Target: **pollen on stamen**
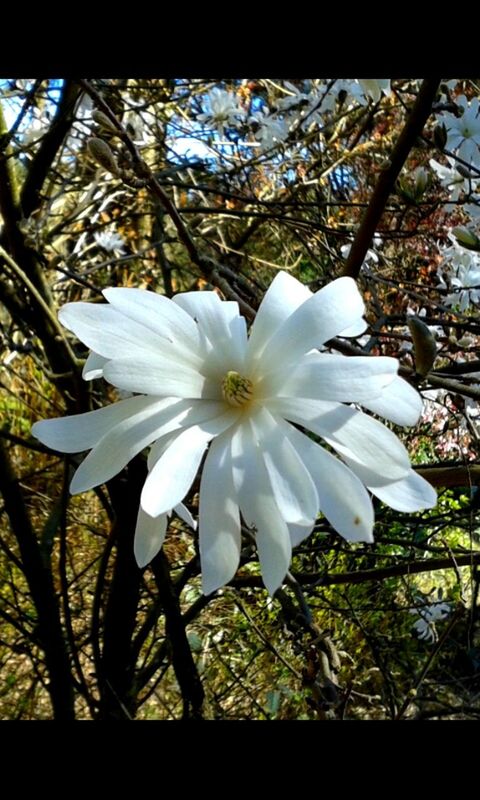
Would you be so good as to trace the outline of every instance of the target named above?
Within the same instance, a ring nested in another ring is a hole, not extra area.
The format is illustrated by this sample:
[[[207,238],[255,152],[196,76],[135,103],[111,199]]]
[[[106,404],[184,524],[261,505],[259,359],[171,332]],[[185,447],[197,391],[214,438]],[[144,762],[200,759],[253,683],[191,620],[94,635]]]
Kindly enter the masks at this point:
[[[247,404],[253,398],[253,386],[252,381],[235,371],[228,371],[222,382],[222,394],[224,399],[231,405],[236,407],[240,407]]]

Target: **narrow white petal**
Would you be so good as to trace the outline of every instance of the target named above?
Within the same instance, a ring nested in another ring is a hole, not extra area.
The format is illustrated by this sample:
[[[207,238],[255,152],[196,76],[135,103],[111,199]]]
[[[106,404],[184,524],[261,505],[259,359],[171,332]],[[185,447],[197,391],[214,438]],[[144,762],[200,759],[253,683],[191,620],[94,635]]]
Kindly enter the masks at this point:
[[[161,437],[153,443],[148,453],[147,462],[148,471],[150,472],[159,459],[166,451],[177,437],[178,433],[178,429]],[[188,427],[188,423],[187,425],[184,427]]]
[[[172,355],[177,352],[171,342],[155,333],[148,328],[128,318],[109,305],[80,302],[65,304],[60,310],[58,314],[59,319],[63,326],[70,330],[86,345],[93,351],[107,359],[125,356],[144,356],[146,351],[152,354],[161,354]]]
[[[307,538],[311,533],[314,527],[315,523],[314,522],[306,526],[304,525],[288,524],[288,528],[290,536],[292,547],[296,547]]]
[[[250,425],[246,422],[235,430],[232,440],[232,459],[235,487],[238,492],[242,515],[249,526],[254,527],[263,580],[270,594],[273,595],[283,581],[288,570],[291,558],[291,542],[288,527],[280,512],[273,496],[269,478]]]
[[[179,294],[173,298],[174,302],[197,321],[199,329],[208,340],[212,347],[209,362],[213,361],[220,370],[226,371],[234,369],[240,372],[244,369],[244,362],[247,343],[246,328],[245,322],[240,321],[238,303],[230,301],[221,301],[216,292],[206,291]]]
[[[155,464],[148,476],[141,495],[141,504],[145,511],[152,516],[157,516],[181,502],[189,490],[194,480],[204,453],[209,442],[235,423],[241,412],[232,410],[198,425],[194,425],[180,433]]]
[[[343,456],[368,468],[388,480],[399,480],[408,474],[411,467],[407,451],[396,435],[375,419],[351,407],[326,401],[292,398],[277,398],[269,401],[269,407],[272,412],[307,428],[322,438]]]
[[[269,498],[263,505],[255,503],[256,535],[256,541],[263,581],[271,597],[282,584],[290,565],[292,547],[288,527],[279,512],[273,498]]]
[[[119,473],[134,456],[158,438],[172,431],[178,430],[192,423],[215,416],[218,412],[218,403],[197,403],[190,401],[166,398],[161,399],[123,420],[108,431],[100,440],[78,468],[71,483],[70,490],[72,494],[80,493],[103,483]],[[175,501],[163,510],[168,511],[179,501]]]
[[[89,353],[82,371],[82,376],[84,380],[92,380],[103,376],[103,368],[107,361],[108,360],[93,351]]]
[[[434,489],[429,482],[412,470],[406,477],[399,481],[391,483],[382,487],[369,487],[371,492],[377,496],[381,501],[392,508],[402,512],[411,513],[426,508],[432,508],[436,506],[437,502],[437,495]]]
[[[249,357],[254,358],[258,356],[278,328],[299,306],[312,296],[312,292],[305,286],[291,275],[285,272],[279,272],[270,285],[259,308],[250,332],[249,345]]]
[[[290,425],[291,439],[309,470],[315,482],[320,502],[320,509],[333,527],[348,541],[373,541],[373,533],[374,517],[372,504],[367,491],[361,482],[346,465]]]
[[[160,336],[171,340],[185,353],[193,356],[198,353],[199,343],[199,338],[197,326],[189,314],[169,299],[159,294],[145,290],[129,288],[110,288],[102,292],[110,304],[125,316],[148,328]]]
[[[48,447],[59,452],[74,453],[92,449],[105,434],[124,420],[155,405],[159,398],[149,397],[132,397],[100,409],[63,418],[43,420],[34,424],[32,428],[32,434]]]
[[[368,327],[368,323],[362,318],[364,317],[360,317],[357,321],[350,326],[339,333],[338,336],[345,337],[356,337],[362,335]]]
[[[350,402],[361,402],[379,397],[390,383],[396,379],[398,368],[398,360],[388,357],[348,357],[323,353],[312,353],[302,357],[298,366],[289,369],[282,367],[263,376],[258,385],[258,390],[263,397],[301,397],[331,401]]]
[[[231,444],[232,472],[235,491],[238,495],[250,475],[257,469],[256,464],[258,456],[256,449],[252,445],[252,437],[251,428],[248,418],[242,422],[239,422],[232,433]]]
[[[260,361],[267,367],[273,362],[294,364],[298,358],[312,349],[321,345],[358,321],[364,311],[364,304],[354,280],[348,277],[341,277],[326,286],[307,300],[295,310],[277,330],[263,351]]]
[[[155,357],[148,355],[135,357],[118,358],[107,363],[104,368],[104,377],[108,382],[121,389],[158,396],[172,396],[188,398],[198,398],[207,397],[221,400],[221,384],[212,384],[202,375],[184,364],[177,363],[175,359]]]
[[[399,376],[397,376],[392,383],[385,387],[380,396],[372,401],[361,401],[362,405],[374,413],[379,415],[398,425],[407,426],[415,425],[418,421],[421,415],[423,405],[421,396],[409,383]]]
[[[238,567],[241,548],[241,535],[240,514],[233,483],[229,432],[213,441],[204,465],[200,489],[199,540],[202,575],[203,594],[208,595],[231,580]]]
[[[163,544],[167,527],[167,513],[153,519],[140,508],[138,513],[134,541],[134,553],[138,566],[141,568],[145,567],[157,554],[160,550]]]
[[[187,508],[183,503],[179,503],[173,509],[179,518],[188,525],[193,530],[197,530],[197,523],[190,512]]]
[[[266,408],[259,408],[257,413],[253,414],[250,421],[254,437],[254,444],[258,449],[264,462],[276,503],[282,516],[287,523],[310,524],[316,517],[318,513],[318,498],[314,483],[296,450],[287,437],[281,426]]]

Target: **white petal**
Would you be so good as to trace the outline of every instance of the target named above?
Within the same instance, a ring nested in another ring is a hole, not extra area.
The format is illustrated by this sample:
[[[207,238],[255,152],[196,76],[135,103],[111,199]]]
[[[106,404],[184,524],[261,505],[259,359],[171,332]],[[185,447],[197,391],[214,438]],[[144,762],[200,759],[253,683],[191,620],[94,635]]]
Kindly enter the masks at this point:
[[[266,368],[273,362],[280,364],[295,363],[298,358],[313,348],[318,347],[358,321],[364,311],[364,304],[354,280],[348,277],[341,277],[326,286],[308,299],[294,311],[278,329],[263,351],[260,360]]]
[[[281,368],[264,376],[258,385],[258,390],[263,397],[297,397],[346,402],[361,402],[379,397],[390,383],[396,378],[399,364],[396,359],[388,357],[375,358],[358,356],[350,357],[320,353],[311,353],[303,357],[297,367],[290,369]]]
[[[228,432],[213,441],[204,465],[200,489],[199,540],[202,575],[203,594],[208,595],[231,580],[237,570],[240,558],[241,540],[240,514],[233,483],[230,446],[230,436]]]
[[[138,566],[141,568],[145,567],[157,554],[163,545],[167,527],[167,513],[153,519],[140,508],[138,513],[134,541],[134,553]]]
[[[389,480],[398,480],[406,476],[411,468],[407,451],[398,438],[381,423],[360,411],[348,406],[318,400],[289,398],[277,398],[268,402],[271,411],[307,428],[321,437],[343,456],[347,457]]]
[[[312,296],[312,292],[299,281],[286,272],[279,272],[270,285],[259,308],[250,331],[249,346],[250,357],[259,355],[268,341],[283,322],[306,300]]]
[[[199,336],[197,326],[190,315],[171,300],[159,294],[145,290],[129,288],[110,288],[102,292],[110,304],[128,318],[134,320],[155,333],[172,341],[181,352],[183,356],[195,364],[199,364]]]
[[[310,524],[317,516],[319,503],[314,483],[304,464],[282,428],[266,408],[259,408],[257,412],[251,416],[250,422],[254,436],[254,444],[258,449],[264,462],[276,503],[283,518],[287,523]]]
[[[314,480],[320,502],[320,509],[330,523],[346,540],[372,542],[373,536],[374,515],[371,500],[364,486],[348,467],[320,446],[291,426],[289,426],[291,439],[302,458]]]
[[[273,496],[267,472],[259,452],[251,426],[247,423],[237,427],[232,439],[232,453],[234,472],[239,483],[239,498],[242,515],[249,526],[254,527],[263,580],[270,594],[273,595],[283,581],[290,565],[291,555],[291,543],[288,527],[280,512]]]
[[[238,303],[230,301],[221,301],[215,292],[207,291],[181,293],[173,298],[174,302],[186,312],[197,320],[199,329],[207,338],[213,348],[213,355],[209,360],[213,359],[218,367],[225,372],[232,369],[241,372],[244,368],[244,361],[247,342],[245,321],[240,322]]]
[[[420,395],[409,383],[399,376],[396,376],[393,382],[388,385],[382,392],[381,396],[371,401],[361,401],[362,405],[374,413],[385,418],[398,425],[409,426],[416,424],[422,412],[423,403]]]
[[[402,512],[411,513],[426,508],[432,508],[436,506],[437,502],[437,495],[434,489],[429,482],[412,470],[406,477],[399,481],[394,482],[382,487],[369,487],[372,492],[384,503],[392,508]]]
[[[170,432],[187,426],[190,422],[194,424],[199,420],[205,420],[218,414],[218,404],[203,403],[167,398],[158,400],[139,412],[131,415],[110,429],[100,440],[78,468],[71,483],[70,490],[72,494],[80,493],[103,483],[120,472],[129,461],[153,441]],[[170,510],[178,501],[174,501],[164,511]]]
[[[148,328],[128,318],[109,305],[79,302],[67,304],[61,308],[58,314],[59,319],[63,326],[75,333],[78,338],[93,351],[107,359],[125,356],[143,356],[147,350],[150,354],[160,354],[173,355],[177,352],[171,342],[155,333]]]
[[[183,503],[179,503],[173,509],[179,518],[195,531],[197,528],[197,523],[190,512]]]
[[[159,459],[166,451],[177,437],[178,432],[177,430],[161,437],[153,443],[148,453],[147,462],[148,471],[150,472]]]
[[[314,521],[312,524],[306,525],[288,524],[288,528],[290,536],[292,547],[296,547],[310,535],[314,527],[315,523]]]
[[[152,516],[157,516],[181,502],[189,490],[194,480],[204,453],[209,442],[236,422],[242,412],[236,410],[232,410],[198,425],[193,425],[178,435],[170,446],[155,464],[148,476],[141,495],[141,504],[145,511]]]
[[[156,404],[159,399],[151,397],[132,397],[100,409],[63,418],[43,420],[34,424],[32,428],[32,434],[48,447],[59,452],[74,453],[92,449],[105,434],[124,420]]]
[[[92,380],[103,376],[103,368],[107,361],[108,360],[93,351],[89,353],[82,371],[82,376],[84,380]]]
[[[261,504],[254,500],[252,512],[255,518],[256,533],[255,537],[262,574],[263,581],[270,595],[273,596],[284,580],[289,568],[291,560],[291,551],[292,547],[288,527],[279,512],[273,498],[269,498]]]
[[[118,358],[107,363],[104,368],[104,377],[108,382],[121,389],[158,396],[172,396],[188,398],[197,398],[208,397],[221,400],[221,384],[212,384],[203,375],[183,364],[179,364],[175,359],[154,357],[149,354],[135,357]]]
[[[338,336],[345,337],[356,337],[362,335],[368,327],[368,323],[362,318],[364,317],[360,317],[357,321],[347,328],[339,333]]]

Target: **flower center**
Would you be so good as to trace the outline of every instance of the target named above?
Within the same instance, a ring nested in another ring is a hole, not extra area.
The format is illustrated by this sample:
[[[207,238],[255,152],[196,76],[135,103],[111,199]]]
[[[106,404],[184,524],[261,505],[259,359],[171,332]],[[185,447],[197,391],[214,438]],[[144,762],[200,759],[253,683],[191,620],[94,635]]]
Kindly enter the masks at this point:
[[[236,407],[240,407],[247,404],[253,398],[253,386],[252,381],[235,371],[228,371],[222,382],[222,393],[225,400],[231,405]]]

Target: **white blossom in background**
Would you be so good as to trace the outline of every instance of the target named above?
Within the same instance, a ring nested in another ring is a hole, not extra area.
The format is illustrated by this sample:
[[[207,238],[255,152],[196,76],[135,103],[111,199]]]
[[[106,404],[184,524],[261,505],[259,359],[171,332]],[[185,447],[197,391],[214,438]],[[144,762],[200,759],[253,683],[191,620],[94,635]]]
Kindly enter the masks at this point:
[[[447,458],[459,454],[463,460],[475,460],[475,452],[471,450],[472,436],[462,410],[476,429],[478,425],[477,419],[479,412],[477,402],[469,398],[463,400],[464,409],[459,409],[448,391],[444,389],[430,389],[422,392],[424,400],[424,411],[422,417],[422,424],[429,424],[435,452],[439,458]],[[476,377],[475,372],[468,375]]]
[[[251,115],[250,122],[254,123],[256,129],[254,135],[256,139],[260,144],[263,151],[269,150],[275,146],[284,142],[288,135],[290,126],[287,120],[270,113],[268,110],[260,110]]]
[[[301,91],[293,84],[287,81],[283,81],[283,85],[288,92],[288,93],[275,101],[275,104],[278,109],[282,111],[287,112],[294,108],[307,105],[310,103],[310,95]]]
[[[220,136],[225,136],[225,127],[236,127],[244,121],[245,117],[245,112],[239,105],[236,99],[230,92],[216,87],[211,90],[203,100],[204,107],[208,110],[197,115],[197,122],[207,126],[216,128]]]
[[[391,94],[391,84],[390,79],[358,79],[364,97],[372,99],[375,104],[380,100],[382,93],[386,95]]]
[[[455,150],[458,156],[468,163],[476,167],[480,167],[480,153],[479,149],[480,141],[480,101],[475,97],[470,103],[463,94],[455,100],[463,112],[459,118],[450,113],[443,113],[438,119],[444,123],[447,131],[447,149]]]
[[[340,79],[335,81],[334,85],[332,88],[331,93],[337,97],[341,91],[346,92],[347,96],[347,104],[349,99],[354,101],[362,105],[366,105],[371,100],[376,103],[380,100],[382,93],[389,94],[391,91],[390,79]]]
[[[448,234],[453,244],[443,251],[444,260],[436,272],[440,288],[455,290],[442,299],[445,306],[459,306],[459,310],[463,313],[471,306],[480,304],[480,254],[466,249],[460,246],[453,236]]]
[[[125,242],[121,235],[110,231],[102,231],[94,233],[94,238],[97,245],[109,253],[124,253]]]
[[[283,85],[289,93],[275,101],[275,105],[279,112],[286,114],[284,118],[287,127],[287,131],[296,126],[309,129],[308,128],[313,125],[320,127],[324,124],[323,114],[329,105],[326,97],[323,97],[323,93],[319,92],[317,86],[312,86],[311,82],[305,81],[307,91],[301,91],[292,84],[287,81],[283,81]]]
[[[437,592],[437,600],[431,604],[425,604],[425,605],[410,609],[410,613],[418,617],[413,626],[418,638],[432,644],[438,640],[438,635],[435,623],[444,620],[450,615],[452,608],[450,603],[442,601],[442,593],[440,589]]]
[[[51,121],[48,114],[41,112],[37,109],[32,109],[26,126],[22,129],[21,142],[23,146],[29,146],[39,141],[44,136],[48,129]]]
[[[366,253],[362,266],[370,261],[377,263],[379,262],[379,258],[376,252],[373,248],[369,248]],[[343,259],[346,260],[350,254],[352,243],[341,245],[340,250]],[[375,233],[373,243],[376,248],[380,248],[383,242],[381,236]]]
[[[449,212],[456,210],[458,206],[456,202],[464,195],[467,196],[476,194],[480,180],[473,178],[467,178],[461,175],[456,168],[455,158],[447,156],[448,166],[441,164],[433,158],[429,160],[429,164],[440,180],[442,186],[450,192],[450,202],[444,205],[444,209]],[[464,203],[461,207],[473,216],[480,216],[480,207],[474,203]]]
[[[160,548],[166,531],[165,515],[182,502],[190,489],[206,452],[200,485],[199,536],[203,589],[207,595],[230,580],[238,568],[241,545],[241,515],[254,532],[264,582],[271,595],[281,584],[290,565],[291,550],[311,533],[320,510],[338,533],[351,542],[373,541],[374,512],[369,492],[397,510],[408,512],[436,505],[436,494],[430,484],[412,470],[406,449],[392,431],[351,404],[357,404],[399,425],[415,425],[422,411],[422,401],[415,389],[398,376],[398,360],[388,357],[348,357],[316,350],[336,335],[355,336],[365,332],[364,304],[353,279],[341,277],[314,294],[288,273],[279,272],[266,293],[248,337],[246,323],[235,301],[221,301],[216,292],[187,292],[171,299],[139,289],[113,288],[103,291],[108,304],[69,303],[59,311],[59,320],[92,350],[82,372],[86,380],[102,377],[116,387],[137,395],[101,409],[70,417],[36,422],[31,432],[51,449],[67,452],[90,451],[74,475],[70,489],[75,495],[107,481],[148,446],[148,475],[143,489],[135,539],[136,561],[144,567]],[[298,424],[320,438],[337,453],[340,459],[297,428]]]

